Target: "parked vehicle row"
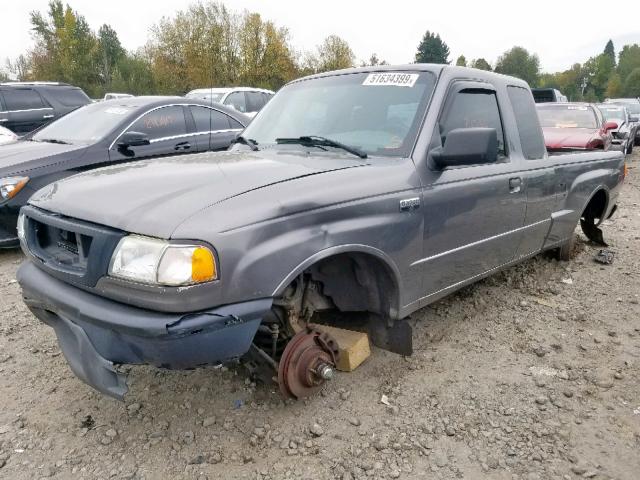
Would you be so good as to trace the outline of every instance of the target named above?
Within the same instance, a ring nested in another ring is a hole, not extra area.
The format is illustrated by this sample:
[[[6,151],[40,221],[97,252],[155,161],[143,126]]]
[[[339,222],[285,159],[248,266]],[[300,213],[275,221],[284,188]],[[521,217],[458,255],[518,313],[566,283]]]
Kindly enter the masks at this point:
[[[55,181],[73,174],[100,167],[156,157],[227,149],[251,120],[237,110],[216,104],[212,106],[204,102],[182,97],[131,97],[89,104],[22,138],[0,148],[0,247],[18,246],[16,224],[19,210],[35,191]],[[140,185],[141,191],[153,184]]]
[[[600,110],[596,106],[586,103],[543,103],[537,105],[537,111],[540,122],[543,129],[546,147],[550,153],[560,153],[583,150],[609,150],[613,141],[612,131],[618,129],[618,123],[611,121],[607,121]]]
[[[612,136],[612,148],[619,150],[627,154],[631,154],[638,135],[638,130],[640,127],[640,119],[635,115],[630,114],[626,106],[622,104],[608,103],[596,105],[607,122],[611,122],[616,123],[617,128],[611,130]]]
[[[302,398],[314,393],[331,376],[337,360],[337,343],[319,327],[327,319],[366,329],[375,345],[408,356],[412,351],[411,328],[407,315],[468,284],[546,250],[556,249],[563,260],[570,256],[578,223],[591,240],[603,242],[598,225],[613,214],[626,170],[621,152],[596,151],[548,156],[537,112],[546,128],[572,130],[585,140],[558,143],[576,147],[607,143],[602,132],[611,130],[597,109],[586,104],[545,105],[537,111],[529,86],[522,80],[485,71],[442,65],[415,64],[397,67],[380,66],[330,72],[296,80],[282,88],[241,135],[231,151],[116,164],[56,181],[33,194],[19,216],[18,233],[26,258],[17,275],[26,304],[39,319],[55,329],[63,354],[78,377],[103,393],[121,399],[127,391],[125,376],[114,364],[147,364],[180,369],[244,358],[263,379],[276,378],[285,397]],[[177,148],[190,133],[165,132],[178,119],[157,114],[149,124],[138,118],[101,145],[111,155],[135,148],[157,130]],[[49,137],[44,128],[34,138],[63,140],[52,145],[71,149],[62,133]],[[182,113],[196,124],[191,107],[182,105]]]
[[[67,84],[54,82],[10,82],[8,83],[0,83],[0,125],[18,134],[24,134],[34,130],[45,124],[50,122],[81,106],[91,103],[91,99],[86,95],[82,89]]]
[[[251,117],[255,116],[274,95],[274,91],[262,89],[245,87],[233,87],[229,88],[205,88],[193,90],[184,95],[188,98],[193,98],[212,103],[217,103],[229,106]]]

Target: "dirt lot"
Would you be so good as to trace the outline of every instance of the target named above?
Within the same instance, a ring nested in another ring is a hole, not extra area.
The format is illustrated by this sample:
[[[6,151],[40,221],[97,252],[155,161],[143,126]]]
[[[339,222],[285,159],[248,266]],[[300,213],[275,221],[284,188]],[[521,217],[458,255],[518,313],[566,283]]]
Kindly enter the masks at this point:
[[[409,359],[379,350],[353,374],[340,374],[320,395],[305,402],[284,404],[273,387],[251,385],[239,370],[210,368],[189,372],[168,372],[146,367],[133,367],[126,404],[100,396],[73,376],[59,350],[53,331],[39,323],[23,306],[14,276],[22,255],[17,252],[0,252],[0,478],[21,479],[53,478],[104,479],[108,478],[165,479],[219,478],[278,479],[427,478],[508,479],[638,479],[640,470],[640,258],[640,154],[634,155],[618,213],[604,228],[616,256],[613,265],[601,265],[592,260],[599,248],[580,239],[576,260],[562,264],[543,255],[466,289],[413,315],[416,354]],[[386,394],[389,406],[380,401]]]

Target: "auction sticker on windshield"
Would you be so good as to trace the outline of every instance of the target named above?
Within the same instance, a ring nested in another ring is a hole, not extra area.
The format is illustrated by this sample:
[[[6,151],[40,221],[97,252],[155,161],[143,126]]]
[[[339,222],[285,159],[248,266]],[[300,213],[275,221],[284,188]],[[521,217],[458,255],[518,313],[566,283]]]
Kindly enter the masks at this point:
[[[420,74],[395,72],[386,72],[384,73],[372,73],[367,76],[361,85],[370,86],[390,86],[413,87]]]

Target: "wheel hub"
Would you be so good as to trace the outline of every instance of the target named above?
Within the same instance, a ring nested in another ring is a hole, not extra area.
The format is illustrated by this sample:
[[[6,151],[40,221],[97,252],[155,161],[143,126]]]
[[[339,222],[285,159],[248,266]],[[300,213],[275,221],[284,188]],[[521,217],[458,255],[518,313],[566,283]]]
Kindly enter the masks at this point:
[[[293,336],[287,345],[283,353],[278,366],[278,381],[281,393],[288,398],[300,399],[308,397],[316,393],[326,381],[333,377],[339,353],[337,344],[330,336],[311,327],[307,328]]]

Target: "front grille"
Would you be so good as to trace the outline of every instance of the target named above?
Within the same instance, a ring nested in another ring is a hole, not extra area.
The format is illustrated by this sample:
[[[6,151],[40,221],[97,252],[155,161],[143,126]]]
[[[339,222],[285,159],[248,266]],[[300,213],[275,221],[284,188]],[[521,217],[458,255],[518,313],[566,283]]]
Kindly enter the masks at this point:
[[[21,210],[25,216],[25,241],[28,254],[38,261],[40,266],[56,277],[69,283],[87,287],[94,287],[100,277],[107,275],[110,258],[117,244],[125,233],[121,231],[45,211],[28,205]]]

